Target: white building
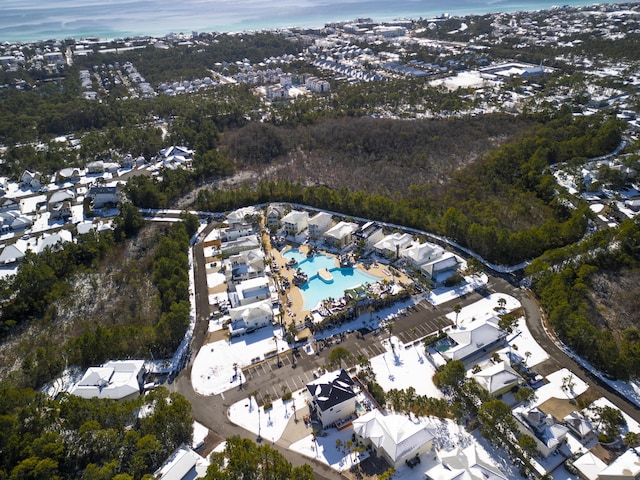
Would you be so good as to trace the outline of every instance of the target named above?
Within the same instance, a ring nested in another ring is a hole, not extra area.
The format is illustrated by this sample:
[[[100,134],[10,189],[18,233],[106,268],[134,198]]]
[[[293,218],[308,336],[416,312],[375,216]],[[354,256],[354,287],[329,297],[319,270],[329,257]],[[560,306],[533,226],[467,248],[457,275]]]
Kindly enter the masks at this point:
[[[154,474],[153,476],[159,480],[192,480],[198,478],[202,478],[206,476],[206,472],[209,462],[191,449],[185,446],[181,446],[172,454]]]
[[[478,455],[475,445],[473,444],[465,448],[459,447],[447,452],[438,452],[440,463],[426,471],[424,478],[430,480],[508,480],[495,466],[486,462]]]
[[[522,407],[518,407],[513,410],[513,414],[517,425],[521,433],[529,435],[535,440],[537,449],[543,457],[547,457],[555,452],[566,439],[568,428],[556,422],[552,415],[544,413],[536,407],[529,409]]]
[[[407,233],[396,232],[385,237],[374,245],[374,250],[378,253],[386,256],[393,257],[406,248],[413,242],[413,237]]]
[[[489,352],[502,344],[507,335],[507,333],[499,328],[497,324],[498,320],[495,316],[484,321],[475,321],[463,326],[457,328],[453,328],[447,331],[447,335],[449,339],[454,345],[441,354],[449,360],[457,360],[466,361],[479,354],[483,354]]]
[[[435,285],[440,285],[452,275],[456,272],[459,264],[458,258],[452,252],[445,252],[441,257],[431,261],[429,261],[420,266],[420,270],[425,276],[429,280]]]
[[[299,211],[293,210],[290,212],[281,219],[284,229],[287,235],[295,236],[305,230],[308,226],[309,214],[305,211]]]
[[[434,435],[426,425],[420,422],[415,422],[405,415],[394,414],[384,415],[377,409],[369,412],[353,421],[353,427],[357,438],[374,449],[377,454],[385,458],[391,467],[396,469],[409,459],[423,454],[432,450]]]
[[[306,386],[309,397],[309,402],[310,408],[318,417],[324,428],[329,427],[342,421],[346,420],[355,414],[356,406],[356,396],[352,389],[354,382],[346,371],[344,369],[337,371],[329,372],[323,375]]]
[[[273,320],[273,312],[270,299],[261,301],[229,309],[229,314],[231,321],[229,327],[229,331],[232,336],[240,335],[246,333],[250,333],[262,327],[270,325]]]
[[[265,273],[264,252],[260,249],[254,249],[241,252],[231,256],[225,262],[226,267],[225,274],[227,284],[236,284],[243,281],[259,277],[263,277]]]
[[[89,189],[87,195],[92,201],[94,208],[101,208],[107,205],[111,205],[116,206],[120,202],[121,198],[119,190],[117,186],[94,186]]]
[[[384,238],[384,234],[383,229],[373,222],[372,221],[366,223],[359,228],[354,234],[354,235],[358,241],[363,241],[365,251],[373,249],[375,244],[382,240]]]
[[[473,377],[480,386],[490,394],[494,396],[498,396],[507,392],[516,386],[523,382],[523,378],[505,362],[503,361],[489,367],[477,373],[473,374]]]
[[[400,257],[406,260],[415,267],[419,267],[428,262],[432,262],[442,257],[444,253],[444,249],[440,246],[429,243],[421,243],[415,242],[400,252]]]
[[[360,227],[355,223],[342,221],[337,224],[325,232],[323,236],[326,243],[330,244],[338,248],[343,248],[350,244],[353,240],[353,233]]]
[[[319,212],[308,220],[308,229],[309,237],[313,239],[317,239],[321,238],[324,233],[331,227],[332,223],[332,217],[329,213],[325,212]]]
[[[144,360],[127,360],[125,361],[110,361],[99,367],[90,367],[79,382],[72,386],[68,393],[85,398],[100,398],[120,400],[133,398],[140,393],[143,382],[144,371]]]
[[[269,282],[268,277],[258,277],[242,281],[234,288],[237,290],[230,295],[231,302],[233,307],[241,306],[260,301],[270,299],[271,297]]]
[[[599,473],[598,478],[600,480],[637,480],[640,476],[640,449],[636,448],[630,448],[607,467]]]

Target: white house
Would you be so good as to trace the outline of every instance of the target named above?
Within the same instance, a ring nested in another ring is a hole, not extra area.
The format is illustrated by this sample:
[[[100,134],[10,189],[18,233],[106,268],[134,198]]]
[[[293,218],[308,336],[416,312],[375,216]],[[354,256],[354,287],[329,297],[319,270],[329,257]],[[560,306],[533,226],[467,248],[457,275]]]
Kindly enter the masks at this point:
[[[176,450],[163,464],[159,469],[154,472],[154,478],[161,480],[193,480],[197,478],[203,478],[206,474],[206,472],[209,462],[191,449],[183,445]]]
[[[90,367],[85,373],[81,380],[71,387],[68,393],[85,398],[99,398],[120,400],[133,398],[140,393],[143,382],[144,371],[144,360],[127,360],[125,361],[110,361],[99,367]]]
[[[229,309],[229,314],[231,321],[229,325],[229,331],[232,336],[240,335],[244,333],[250,333],[262,327],[270,325],[273,320],[273,312],[270,299],[261,301]]]
[[[488,352],[502,344],[507,335],[507,333],[498,327],[498,320],[495,316],[483,321],[475,321],[460,327],[448,330],[447,335],[449,339],[454,345],[441,354],[449,360],[459,360],[464,361],[468,360],[476,355]]]
[[[42,187],[42,183],[43,179],[41,174],[37,172],[30,172],[29,170],[25,170],[22,175],[20,181],[20,185],[29,188],[33,189],[38,190]]]
[[[241,306],[271,298],[269,279],[266,277],[258,277],[242,281],[234,287],[236,291],[231,293],[230,296],[231,302],[233,307]]]
[[[25,252],[17,246],[12,244],[5,247],[0,254],[0,264],[8,264],[16,262],[20,260],[25,256]]]
[[[579,412],[573,411],[563,418],[563,422],[578,439],[584,443],[596,438],[595,430],[591,421]]]
[[[236,222],[238,223],[233,223],[227,228],[220,230],[220,237],[223,242],[233,241],[243,237],[249,236],[255,233],[254,229],[252,224],[244,222]]]
[[[489,367],[477,373],[473,374],[473,377],[480,386],[490,394],[494,396],[498,396],[507,392],[516,386],[523,382],[523,378],[505,362],[503,361]]]
[[[580,477],[587,480],[598,480],[600,472],[606,469],[607,465],[591,451],[590,450],[573,462],[574,466],[579,472]]]
[[[267,224],[268,228],[276,228],[279,224],[280,220],[284,214],[284,206],[275,204],[270,204],[267,208],[266,216]]]
[[[459,264],[458,258],[451,252],[445,252],[441,257],[423,264],[420,267],[421,272],[432,282],[436,285],[443,283],[446,280],[455,272],[456,272]]]
[[[602,471],[600,473],[598,477],[599,480],[624,480],[631,479],[635,480],[640,478],[640,449],[636,448],[630,448]]]
[[[92,200],[94,208],[101,208],[107,205],[116,205],[120,202],[121,198],[120,192],[117,186],[92,186],[86,195]]]
[[[250,279],[264,276],[265,271],[264,252],[260,249],[254,249],[241,252],[231,256],[225,262],[226,267],[225,274],[227,284],[231,283],[235,284]]]
[[[438,452],[440,462],[433,467],[426,471],[424,476],[425,480],[507,480],[507,477],[502,474],[495,466],[486,462],[478,455],[475,445],[473,444],[465,448],[459,447],[447,452]]]
[[[399,253],[402,250],[408,247],[413,241],[413,237],[407,233],[396,232],[385,237],[374,245],[374,250],[381,255],[392,257]]]
[[[331,227],[332,223],[332,217],[329,213],[325,212],[319,212],[308,220],[308,231],[310,238],[315,239],[321,238],[324,233]]]
[[[305,230],[308,226],[309,214],[305,211],[299,211],[293,210],[290,212],[281,219],[286,234],[295,236]]]
[[[240,208],[229,213],[226,218],[230,226],[237,223],[247,223],[247,218],[255,216],[259,213],[257,209],[252,206]]]
[[[325,429],[326,428],[347,419],[355,414],[356,406],[356,396],[352,389],[354,382],[345,370],[341,370],[326,373],[306,386],[309,397],[309,404],[312,411],[315,413]]]
[[[325,232],[323,236],[325,241],[329,244],[333,245],[338,248],[344,248],[352,242],[353,238],[353,233],[359,228],[358,224],[352,222],[340,221],[340,222]]]
[[[556,451],[565,440],[568,432],[568,428],[556,422],[552,415],[544,413],[536,407],[529,409],[522,407],[516,407],[513,411],[514,418],[516,419],[516,424],[521,432],[534,438],[538,450],[543,457],[547,457]]]
[[[243,251],[252,250],[260,247],[260,241],[257,235],[253,234],[245,237],[241,237],[235,240],[222,243],[220,246],[221,253],[223,258],[227,258],[235,254],[239,253]]]
[[[444,249],[440,246],[429,243],[421,243],[415,242],[400,252],[400,257],[404,259],[415,267],[418,267],[428,262],[432,262],[442,257],[444,253]]]
[[[353,421],[353,426],[356,437],[366,445],[370,445],[379,455],[386,459],[390,466],[396,469],[409,459],[423,454],[432,450],[434,436],[430,429],[423,423],[414,421],[405,415],[394,414],[384,415],[377,409],[369,412]]]

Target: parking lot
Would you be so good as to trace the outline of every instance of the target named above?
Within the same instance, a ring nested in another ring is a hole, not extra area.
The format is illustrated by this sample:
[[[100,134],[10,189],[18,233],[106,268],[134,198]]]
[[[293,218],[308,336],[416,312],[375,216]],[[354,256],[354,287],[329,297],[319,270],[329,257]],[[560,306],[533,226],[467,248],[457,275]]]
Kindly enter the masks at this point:
[[[302,347],[296,352],[290,350],[270,359],[245,367],[243,371],[245,378],[244,392],[257,392],[258,401],[262,404],[269,400],[280,398],[285,393],[300,390],[310,383],[322,368],[328,367],[328,356],[335,346],[342,346],[351,353],[352,359],[347,366],[354,365],[357,357],[363,356],[368,359],[380,355],[386,352],[381,342],[389,336],[385,329],[373,330],[364,326],[356,330],[342,333],[323,340],[313,341],[310,346],[315,350],[308,354]],[[452,324],[448,319],[425,302],[412,307],[393,321],[392,334],[407,346]]]

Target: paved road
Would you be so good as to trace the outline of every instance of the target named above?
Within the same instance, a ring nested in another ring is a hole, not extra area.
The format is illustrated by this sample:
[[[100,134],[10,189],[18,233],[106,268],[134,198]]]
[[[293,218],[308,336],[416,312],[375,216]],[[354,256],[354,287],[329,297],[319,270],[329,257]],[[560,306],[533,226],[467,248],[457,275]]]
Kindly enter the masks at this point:
[[[194,354],[186,367],[179,374],[171,386],[191,402],[193,415],[196,420],[206,426],[220,439],[235,435],[256,440],[256,435],[230,422],[227,417],[227,411],[230,405],[248,396],[250,392],[257,391],[259,398],[269,393],[272,398],[281,397],[283,385],[290,391],[296,391],[311,381],[316,370],[328,364],[328,355],[339,339],[333,337],[331,345],[314,344],[318,353],[306,354],[302,348],[297,355],[290,351],[263,362],[245,367],[243,371],[248,382],[239,390],[229,390],[222,395],[202,396],[193,391],[190,378]],[[619,408],[636,420],[640,422],[640,411],[628,402],[607,390],[589,373],[584,370],[560,349],[548,336],[542,325],[542,318],[539,307],[530,294],[499,277],[492,276],[486,290],[472,293],[443,305],[434,307],[424,301],[397,318],[393,326],[393,334],[406,344],[420,339],[452,323],[444,316],[453,310],[453,305],[457,303],[464,307],[493,292],[500,292],[512,295],[520,300],[525,311],[528,327],[534,337],[550,356],[550,368],[558,369],[566,366],[600,395],[606,397]],[[194,248],[194,270],[196,289],[196,323],[192,345],[192,350],[195,354],[203,344],[207,332],[209,313],[205,263],[202,242],[198,242]],[[361,355],[370,358],[384,352],[381,343],[386,334],[379,331],[361,335],[357,331],[364,323],[352,324],[353,331],[340,338],[339,343],[355,356]],[[324,464],[288,450],[286,440],[272,445],[294,465],[311,464],[318,479],[339,479],[344,477]],[[209,226],[202,235],[202,239],[211,230]]]

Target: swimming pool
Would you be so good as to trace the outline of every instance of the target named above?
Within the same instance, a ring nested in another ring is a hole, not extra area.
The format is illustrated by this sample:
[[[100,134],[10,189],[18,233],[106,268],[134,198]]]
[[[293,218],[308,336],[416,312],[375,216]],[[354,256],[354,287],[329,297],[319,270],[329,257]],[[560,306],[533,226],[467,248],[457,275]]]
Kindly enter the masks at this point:
[[[296,249],[292,249],[283,253],[284,258],[293,259],[299,262],[295,269],[300,268],[310,279],[300,287],[304,301],[304,310],[310,310],[317,306],[320,302],[328,298],[340,298],[344,296],[344,291],[366,283],[375,283],[378,279],[355,268],[337,268],[334,258],[330,258],[323,254],[308,258]],[[321,278],[318,273],[322,268],[330,272],[333,278],[327,281]]]

